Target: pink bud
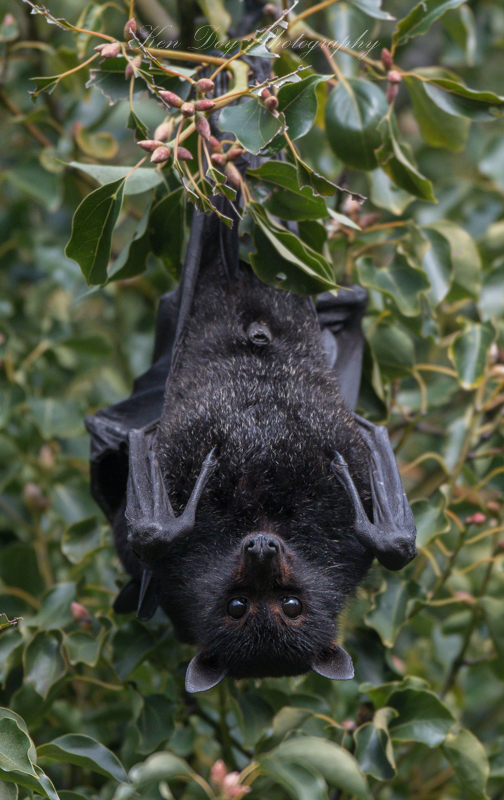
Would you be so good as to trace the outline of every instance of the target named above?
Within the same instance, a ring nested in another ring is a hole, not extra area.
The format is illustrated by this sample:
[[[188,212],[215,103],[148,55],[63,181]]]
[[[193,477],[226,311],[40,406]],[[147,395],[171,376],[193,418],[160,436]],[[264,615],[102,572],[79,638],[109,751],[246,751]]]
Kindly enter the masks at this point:
[[[246,151],[243,148],[239,147],[232,146],[226,153],[226,159],[229,161],[234,161],[241,155]]]
[[[263,88],[260,94],[263,99],[265,99],[271,96],[271,93],[269,89],[267,88]]]
[[[193,158],[192,153],[191,155],[190,151],[183,147],[179,146],[177,149],[177,156],[178,160],[185,161],[192,160]]]
[[[470,516],[465,518],[465,524],[475,524],[477,525],[482,524],[486,521],[486,516],[481,512],[477,512]]]
[[[203,79],[198,80],[196,84],[196,88],[198,93],[204,94],[209,92],[214,89],[214,83],[211,79],[205,78],[201,78]]]
[[[154,139],[162,142],[167,140],[170,136],[171,132],[171,127],[169,123],[164,122],[159,125],[155,130],[154,135]]]
[[[184,102],[180,108],[180,112],[185,118],[189,118],[195,114],[195,107],[192,103],[188,102]]]
[[[251,787],[243,785],[239,785],[231,788],[228,790],[227,794],[230,800],[238,800],[251,791]]]
[[[209,99],[202,99],[195,102],[194,105],[196,111],[208,111],[215,107],[215,102]]]
[[[390,52],[387,48],[383,48],[381,52],[381,60],[384,66],[388,70],[392,69],[393,64],[393,60],[392,56]]]
[[[137,26],[135,18],[131,18],[126,24],[124,28],[124,36],[126,41],[130,41],[136,33]]]
[[[233,163],[227,161],[225,168],[225,173],[227,178],[227,182],[235,189],[240,189],[241,179],[240,173]]]
[[[175,108],[180,108],[183,104],[183,100],[179,96],[172,92],[167,90],[161,90],[159,93],[159,97],[168,105]]]
[[[105,48],[106,44],[102,43],[95,47],[94,50],[98,52],[103,52],[101,51]]]
[[[390,84],[390,82],[387,86],[386,95],[386,99],[389,104],[393,102],[398,94],[399,88],[397,84]]]
[[[90,631],[92,630],[92,619],[87,609],[82,605],[76,602],[71,602],[71,613],[74,620],[83,630]]]
[[[157,147],[152,154],[150,161],[154,164],[167,162],[170,157],[171,153],[171,149],[166,147],[162,145]]]
[[[210,772],[210,781],[216,789],[221,789],[222,787],[223,780],[226,774],[226,767],[224,762],[222,759],[218,759],[212,766]]]
[[[221,152],[221,142],[215,136],[211,136],[209,140],[209,144],[212,151],[217,152]]]
[[[23,499],[28,509],[33,513],[39,513],[44,511],[50,506],[50,499],[44,495],[40,487],[32,481],[25,484],[23,491]]]
[[[137,142],[138,146],[147,152],[153,153],[157,149],[163,146],[163,142],[159,140],[144,140]]]
[[[272,95],[266,98],[264,102],[265,107],[275,116],[278,116],[277,108],[278,106],[278,100],[276,96]]]
[[[389,83],[393,84],[397,84],[401,82],[402,81],[402,77],[400,73],[396,70],[390,70],[387,76]]]
[[[115,58],[120,52],[120,45],[117,41],[109,44],[105,45],[101,51],[101,55],[105,58]]]
[[[195,126],[198,133],[207,141],[210,139],[211,132],[210,131],[210,126],[208,120],[203,116],[199,116],[196,120]]]
[[[226,157],[224,154],[220,153],[213,153],[211,156],[211,160],[212,164],[217,167],[224,168],[226,165]]]

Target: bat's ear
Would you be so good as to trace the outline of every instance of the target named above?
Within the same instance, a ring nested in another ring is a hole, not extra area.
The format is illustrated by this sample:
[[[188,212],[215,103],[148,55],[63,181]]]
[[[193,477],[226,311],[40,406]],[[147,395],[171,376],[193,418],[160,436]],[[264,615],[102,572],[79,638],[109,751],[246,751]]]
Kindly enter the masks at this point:
[[[185,688],[187,692],[192,693],[204,691],[213,687],[222,681],[227,673],[227,669],[216,665],[209,661],[206,653],[200,651],[191,661],[187,669],[185,681]]]
[[[332,680],[346,680],[354,678],[354,667],[350,655],[338,644],[334,643],[331,648],[328,654],[321,658],[314,661],[311,666],[313,671],[323,676]]]

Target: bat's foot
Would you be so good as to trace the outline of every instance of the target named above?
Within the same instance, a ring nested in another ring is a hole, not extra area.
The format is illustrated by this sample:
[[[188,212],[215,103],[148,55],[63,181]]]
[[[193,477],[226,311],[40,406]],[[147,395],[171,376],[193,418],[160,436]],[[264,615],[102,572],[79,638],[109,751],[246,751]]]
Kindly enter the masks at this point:
[[[415,538],[416,532],[413,516],[404,492],[386,429],[357,418],[361,428],[361,433],[369,448],[369,473],[373,505],[373,523],[367,516],[357,489],[351,476],[347,464],[339,453],[335,451],[331,465],[332,471],[345,489],[353,508],[355,516],[355,535],[359,542],[367,549],[371,551],[382,565],[391,570],[398,570],[405,566],[416,554]]]

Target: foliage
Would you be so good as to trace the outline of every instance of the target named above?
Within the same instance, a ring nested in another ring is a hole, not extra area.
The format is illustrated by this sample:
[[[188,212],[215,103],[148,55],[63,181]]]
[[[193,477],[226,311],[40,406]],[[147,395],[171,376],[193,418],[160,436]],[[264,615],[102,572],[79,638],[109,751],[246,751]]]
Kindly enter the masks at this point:
[[[123,27],[134,12],[117,1],[51,0],[49,9],[1,0],[3,140],[13,142],[5,160],[0,218],[1,287],[0,504],[0,799],[43,796],[51,800],[236,797],[309,800],[328,798],[501,798],[504,793],[504,611],[502,491],[504,474],[502,416],[504,377],[504,152],[503,139],[504,13],[498,1],[426,0],[416,6],[396,0],[358,0],[297,5],[287,16],[266,19],[262,32],[238,46],[272,62],[275,79],[248,88],[246,64],[223,34],[244,12],[239,0],[201,0],[200,7],[218,33],[192,52],[192,63],[182,52],[204,36],[193,3],[136,1],[137,37],[124,44]],[[204,171],[202,157],[208,146],[193,124],[160,100],[160,91],[176,92],[184,101],[206,62],[231,69],[233,98],[220,99],[222,123],[250,153],[286,153],[284,162],[267,161],[246,175],[242,252],[263,280],[307,294],[356,281],[370,289],[361,413],[388,425],[417,522],[420,553],[399,576],[377,567],[346,613],[342,635],[356,663],[356,680],[333,684],[313,673],[298,679],[232,682],[193,698],[183,692],[183,675],[192,650],[178,643],[160,611],[149,624],[112,614],[111,601],[124,581],[106,524],[89,497],[85,414],[123,398],[150,360],[156,300],[177,279],[186,241],[189,203],[208,209],[239,184],[229,165]],[[147,139],[166,120],[164,144],[184,144],[194,158],[140,166],[136,140]],[[178,28],[178,34],[141,36],[141,25]],[[121,42],[117,56],[103,59],[94,46]],[[297,221],[300,237],[279,227],[275,218]],[[266,83],[279,105],[260,94]],[[218,39],[223,57],[207,54]]]

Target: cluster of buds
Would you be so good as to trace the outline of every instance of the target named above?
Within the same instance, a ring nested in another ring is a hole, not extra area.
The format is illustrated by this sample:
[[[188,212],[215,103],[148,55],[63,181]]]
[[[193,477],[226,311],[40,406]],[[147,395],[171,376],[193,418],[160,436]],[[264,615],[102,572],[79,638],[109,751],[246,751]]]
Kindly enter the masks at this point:
[[[235,189],[239,189],[241,179],[240,174],[234,163],[245,151],[240,146],[233,144],[224,152],[220,141],[216,137],[212,136],[208,139],[212,153],[211,158],[212,164],[216,167],[223,170],[226,175],[228,183]]]
[[[197,98],[195,102],[186,102],[175,93],[167,90],[163,90],[159,92],[159,96],[168,106],[178,109],[184,118],[188,118],[195,117],[195,126],[198,133],[207,141],[210,139],[210,126],[205,114],[213,109],[215,105],[214,101],[203,96],[214,89],[214,83],[211,79],[203,78],[196,82]]]
[[[118,56],[121,50],[120,43],[116,41],[106,44],[100,44],[93,49],[101,54],[103,58],[114,58]]]
[[[238,800],[251,791],[250,787],[240,783],[240,774],[237,772],[231,772],[227,773],[225,763],[220,759],[213,764],[210,773],[210,781],[215,790],[219,793],[219,797],[223,800]]]
[[[486,515],[481,512],[476,512],[471,515],[466,517],[464,521],[466,525],[472,525],[470,524],[479,525],[483,524],[486,520]]]
[[[172,152],[172,148],[166,145],[160,140],[153,139],[151,140],[142,140],[137,143],[142,149],[151,154],[150,163],[159,164],[164,163],[168,161]],[[182,146],[178,146],[176,152],[176,156],[179,161],[185,161],[192,160],[193,157],[189,150]]]
[[[388,103],[392,103],[396,97],[398,93],[399,89],[399,85],[402,81],[402,77],[400,73],[396,70],[390,70],[387,75],[388,85],[387,83],[386,98]]]
[[[264,101],[264,105],[267,109],[275,117],[280,116],[277,110],[278,106],[278,100],[276,96],[271,93],[269,89],[263,88],[260,94],[261,97]]]

